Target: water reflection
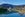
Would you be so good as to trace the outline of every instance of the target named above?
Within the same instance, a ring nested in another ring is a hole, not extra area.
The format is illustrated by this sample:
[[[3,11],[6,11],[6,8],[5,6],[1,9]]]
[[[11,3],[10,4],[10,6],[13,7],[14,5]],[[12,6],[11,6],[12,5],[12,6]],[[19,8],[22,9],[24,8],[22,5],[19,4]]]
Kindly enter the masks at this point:
[[[8,15],[4,14],[0,15],[0,17],[2,16],[3,17],[25,17],[25,15],[23,16],[19,16],[21,15],[17,13],[14,13],[10,14],[6,14]]]
[[[18,17],[19,15],[19,17],[23,17],[23,14],[19,14],[19,8],[17,7],[13,7],[12,5],[8,4],[9,5],[5,4],[7,5],[1,5],[4,6],[0,8],[0,16],[4,17],[5,15],[5,17],[14,16]],[[4,8],[5,6],[5,10]],[[21,7],[20,6],[20,8],[21,8]],[[18,9],[18,10],[17,11],[17,9]],[[21,15],[22,16],[20,16],[20,15]]]

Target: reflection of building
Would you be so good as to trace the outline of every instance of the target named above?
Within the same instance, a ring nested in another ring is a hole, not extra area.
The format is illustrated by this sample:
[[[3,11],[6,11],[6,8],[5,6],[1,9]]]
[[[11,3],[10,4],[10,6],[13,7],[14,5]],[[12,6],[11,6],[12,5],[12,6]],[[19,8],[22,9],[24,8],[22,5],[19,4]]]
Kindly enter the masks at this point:
[[[25,13],[25,6],[24,6],[21,11],[21,13]]]
[[[7,11],[11,12],[11,7],[10,7],[6,9],[9,10]]]
[[[19,12],[23,14],[24,12],[25,14],[25,5],[24,7],[22,6],[20,7],[16,7],[17,10],[19,10]]]
[[[13,11],[17,11],[21,13],[25,13],[25,6],[20,6],[22,7],[18,6],[20,7],[15,7],[14,6]]]

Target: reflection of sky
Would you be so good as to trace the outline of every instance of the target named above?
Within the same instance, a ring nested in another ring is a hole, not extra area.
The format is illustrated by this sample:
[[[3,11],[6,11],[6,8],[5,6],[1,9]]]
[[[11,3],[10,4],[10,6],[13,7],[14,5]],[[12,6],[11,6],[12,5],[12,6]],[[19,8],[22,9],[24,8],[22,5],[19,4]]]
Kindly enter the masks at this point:
[[[20,15],[16,13],[11,13],[13,14],[3,15],[0,17],[25,17],[25,16],[20,16]]]
[[[3,3],[7,2],[8,3],[13,4],[17,5],[15,4],[25,4],[25,0],[0,0],[0,4],[2,2]]]

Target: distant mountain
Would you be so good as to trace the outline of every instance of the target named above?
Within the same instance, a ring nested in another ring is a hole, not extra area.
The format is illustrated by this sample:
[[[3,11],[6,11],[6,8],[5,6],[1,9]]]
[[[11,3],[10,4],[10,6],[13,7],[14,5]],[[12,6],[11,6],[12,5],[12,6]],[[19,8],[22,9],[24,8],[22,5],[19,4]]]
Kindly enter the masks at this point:
[[[0,5],[1,6],[5,7],[9,7],[13,8],[13,5],[9,4],[4,4]]]
[[[1,6],[5,7],[9,7],[13,8],[15,6],[25,6],[25,5],[17,5],[7,4],[4,4],[0,5]]]

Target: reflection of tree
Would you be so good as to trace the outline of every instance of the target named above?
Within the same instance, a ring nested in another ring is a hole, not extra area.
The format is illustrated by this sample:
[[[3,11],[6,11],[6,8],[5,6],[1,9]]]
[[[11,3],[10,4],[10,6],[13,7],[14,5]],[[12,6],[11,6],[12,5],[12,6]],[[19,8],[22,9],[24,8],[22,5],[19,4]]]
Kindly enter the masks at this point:
[[[3,13],[7,12],[7,9],[0,8],[0,14]]]
[[[16,11],[11,9],[10,8],[11,12],[8,11],[7,13],[7,9],[1,8],[0,9],[0,14],[3,13],[3,14],[6,13],[4,14],[8,13],[17,12],[19,11]]]

